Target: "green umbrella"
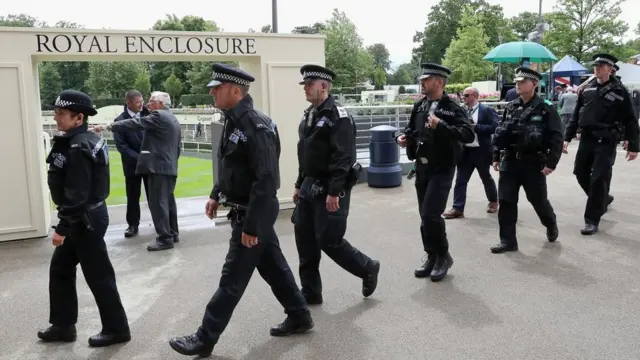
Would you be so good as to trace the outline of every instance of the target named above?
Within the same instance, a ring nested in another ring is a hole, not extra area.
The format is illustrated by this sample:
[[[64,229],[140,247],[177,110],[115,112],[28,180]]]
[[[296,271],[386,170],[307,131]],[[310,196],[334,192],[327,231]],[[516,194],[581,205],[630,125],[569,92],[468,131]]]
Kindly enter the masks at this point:
[[[544,46],[534,42],[510,42],[508,43],[502,44],[492,49],[483,59],[486,60],[497,63],[519,63],[525,60],[536,63],[556,61],[557,57]]]

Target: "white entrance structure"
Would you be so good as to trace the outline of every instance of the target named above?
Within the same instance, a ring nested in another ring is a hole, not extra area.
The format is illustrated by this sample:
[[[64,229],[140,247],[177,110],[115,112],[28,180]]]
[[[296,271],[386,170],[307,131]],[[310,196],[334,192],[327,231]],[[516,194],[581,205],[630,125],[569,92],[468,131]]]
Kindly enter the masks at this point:
[[[47,236],[51,225],[51,209],[48,193],[37,65],[43,61],[239,61],[240,67],[257,78],[249,90],[257,108],[270,115],[278,125],[282,146],[280,163],[282,189],[279,194],[282,204],[292,203],[289,199],[297,173],[296,147],[298,126],[303,109],[307,107],[303,92],[298,84],[301,78],[298,68],[307,63],[324,65],[324,36],[314,35],[169,32],[56,29],[10,28],[0,27],[0,102],[2,106],[0,141],[0,152],[3,158],[2,173],[0,184],[0,241],[15,240]]]

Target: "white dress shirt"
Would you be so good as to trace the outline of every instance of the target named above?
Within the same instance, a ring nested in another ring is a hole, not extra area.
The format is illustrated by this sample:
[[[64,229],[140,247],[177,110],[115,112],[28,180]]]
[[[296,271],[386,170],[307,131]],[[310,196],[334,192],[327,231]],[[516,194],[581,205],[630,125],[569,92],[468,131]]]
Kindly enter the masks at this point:
[[[477,124],[478,120],[479,103],[477,103],[474,107],[469,109],[472,121],[472,124]],[[474,133],[475,137],[473,142],[471,143],[464,144],[465,146],[470,147],[479,147],[478,137],[477,133]]]
[[[130,118],[139,118],[139,114],[141,113],[137,112],[139,113],[135,113],[128,108],[127,109],[128,114],[132,117]]]

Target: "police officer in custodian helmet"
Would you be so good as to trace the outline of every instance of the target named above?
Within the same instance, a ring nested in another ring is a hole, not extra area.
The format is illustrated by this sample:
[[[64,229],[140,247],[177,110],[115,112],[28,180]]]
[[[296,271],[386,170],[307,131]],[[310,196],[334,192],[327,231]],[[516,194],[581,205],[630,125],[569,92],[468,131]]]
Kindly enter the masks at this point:
[[[525,67],[521,67],[516,70],[515,81],[519,98],[507,104],[500,126],[496,130],[493,140],[495,148],[493,155],[493,169],[499,172],[499,223],[500,243],[490,249],[492,253],[501,253],[518,250],[516,235],[516,227],[520,187],[523,187],[528,200],[532,205],[542,223],[546,228],[547,241],[554,242],[558,237],[558,230],[555,213],[548,199],[546,176],[554,172],[562,153],[562,123],[556,110],[536,94],[536,88],[543,76],[536,71]]]
[[[114,271],[109,258],[104,238],[109,222],[109,216],[105,202],[110,190],[109,160],[106,141],[88,130],[88,118],[97,114],[88,95],[78,91],[64,90],[54,103],[56,127],[65,134],[53,137],[53,145],[46,161],[49,165],[48,183],[52,199],[57,206],[59,220],[52,238],[55,249],[51,260],[49,290],[51,327],[38,333],[38,337],[46,342],[70,342],[76,340],[76,325],[78,314],[78,302],[76,290],[76,266],[80,264],[88,286],[93,294],[98,307],[102,323],[102,332],[89,338],[89,346],[98,347],[129,341],[131,337],[127,318],[117,289]]]

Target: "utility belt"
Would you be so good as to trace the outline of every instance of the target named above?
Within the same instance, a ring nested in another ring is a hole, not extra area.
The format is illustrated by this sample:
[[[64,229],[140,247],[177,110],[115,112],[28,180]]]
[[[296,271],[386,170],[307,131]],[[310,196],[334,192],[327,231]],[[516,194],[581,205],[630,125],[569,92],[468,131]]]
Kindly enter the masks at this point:
[[[244,219],[247,210],[247,206],[233,202],[229,201],[224,194],[220,194],[219,199],[219,203],[224,206],[230,208],[230,210],[227,215],[227,219],[231,221],[240,221]]]
[[[301,185],[301,192],[306,193],[301,195],[303,197],[308,194],[312,198],[319,197],[327,194],[328,183],[329,179],[320,179],[309,176],[306,176]],[[346,178],[343,191],[340,192],[340,197],[344,197],[346,192],[350,191],[358,182],[362,171],[362,166],[357,161],[350,168]]]
[[[620,140],[622,135],[620,130],[616,127],[608,127],[610,128],[598,129],[581,129],[581,136],[585,137],[589,139],[597,141],[598,143],[613,144],[617,144]]]
[[[506,158],[514,158],[518,160],[533,162],[542,162],[546,161],[547,156],[546,152],[540,151],[525,151],[513,148],[511,149],[507,149],[503,150],[503,156]]]
[[[67,220],[71,225],[80,224],[80,223],[84,226],[86,230],[90,232],[94,231],[93,224],[88,212],[96,209],[106,204],[104,201],[101,201],[96,203],[85,206],[85,211],[80,214],[77,214],[66,216],[58,214],[59,218]],[[59,213],[64,211],[64,209],[58,206]],[[53,226],[51,227],[54,229],[57,227]]]

